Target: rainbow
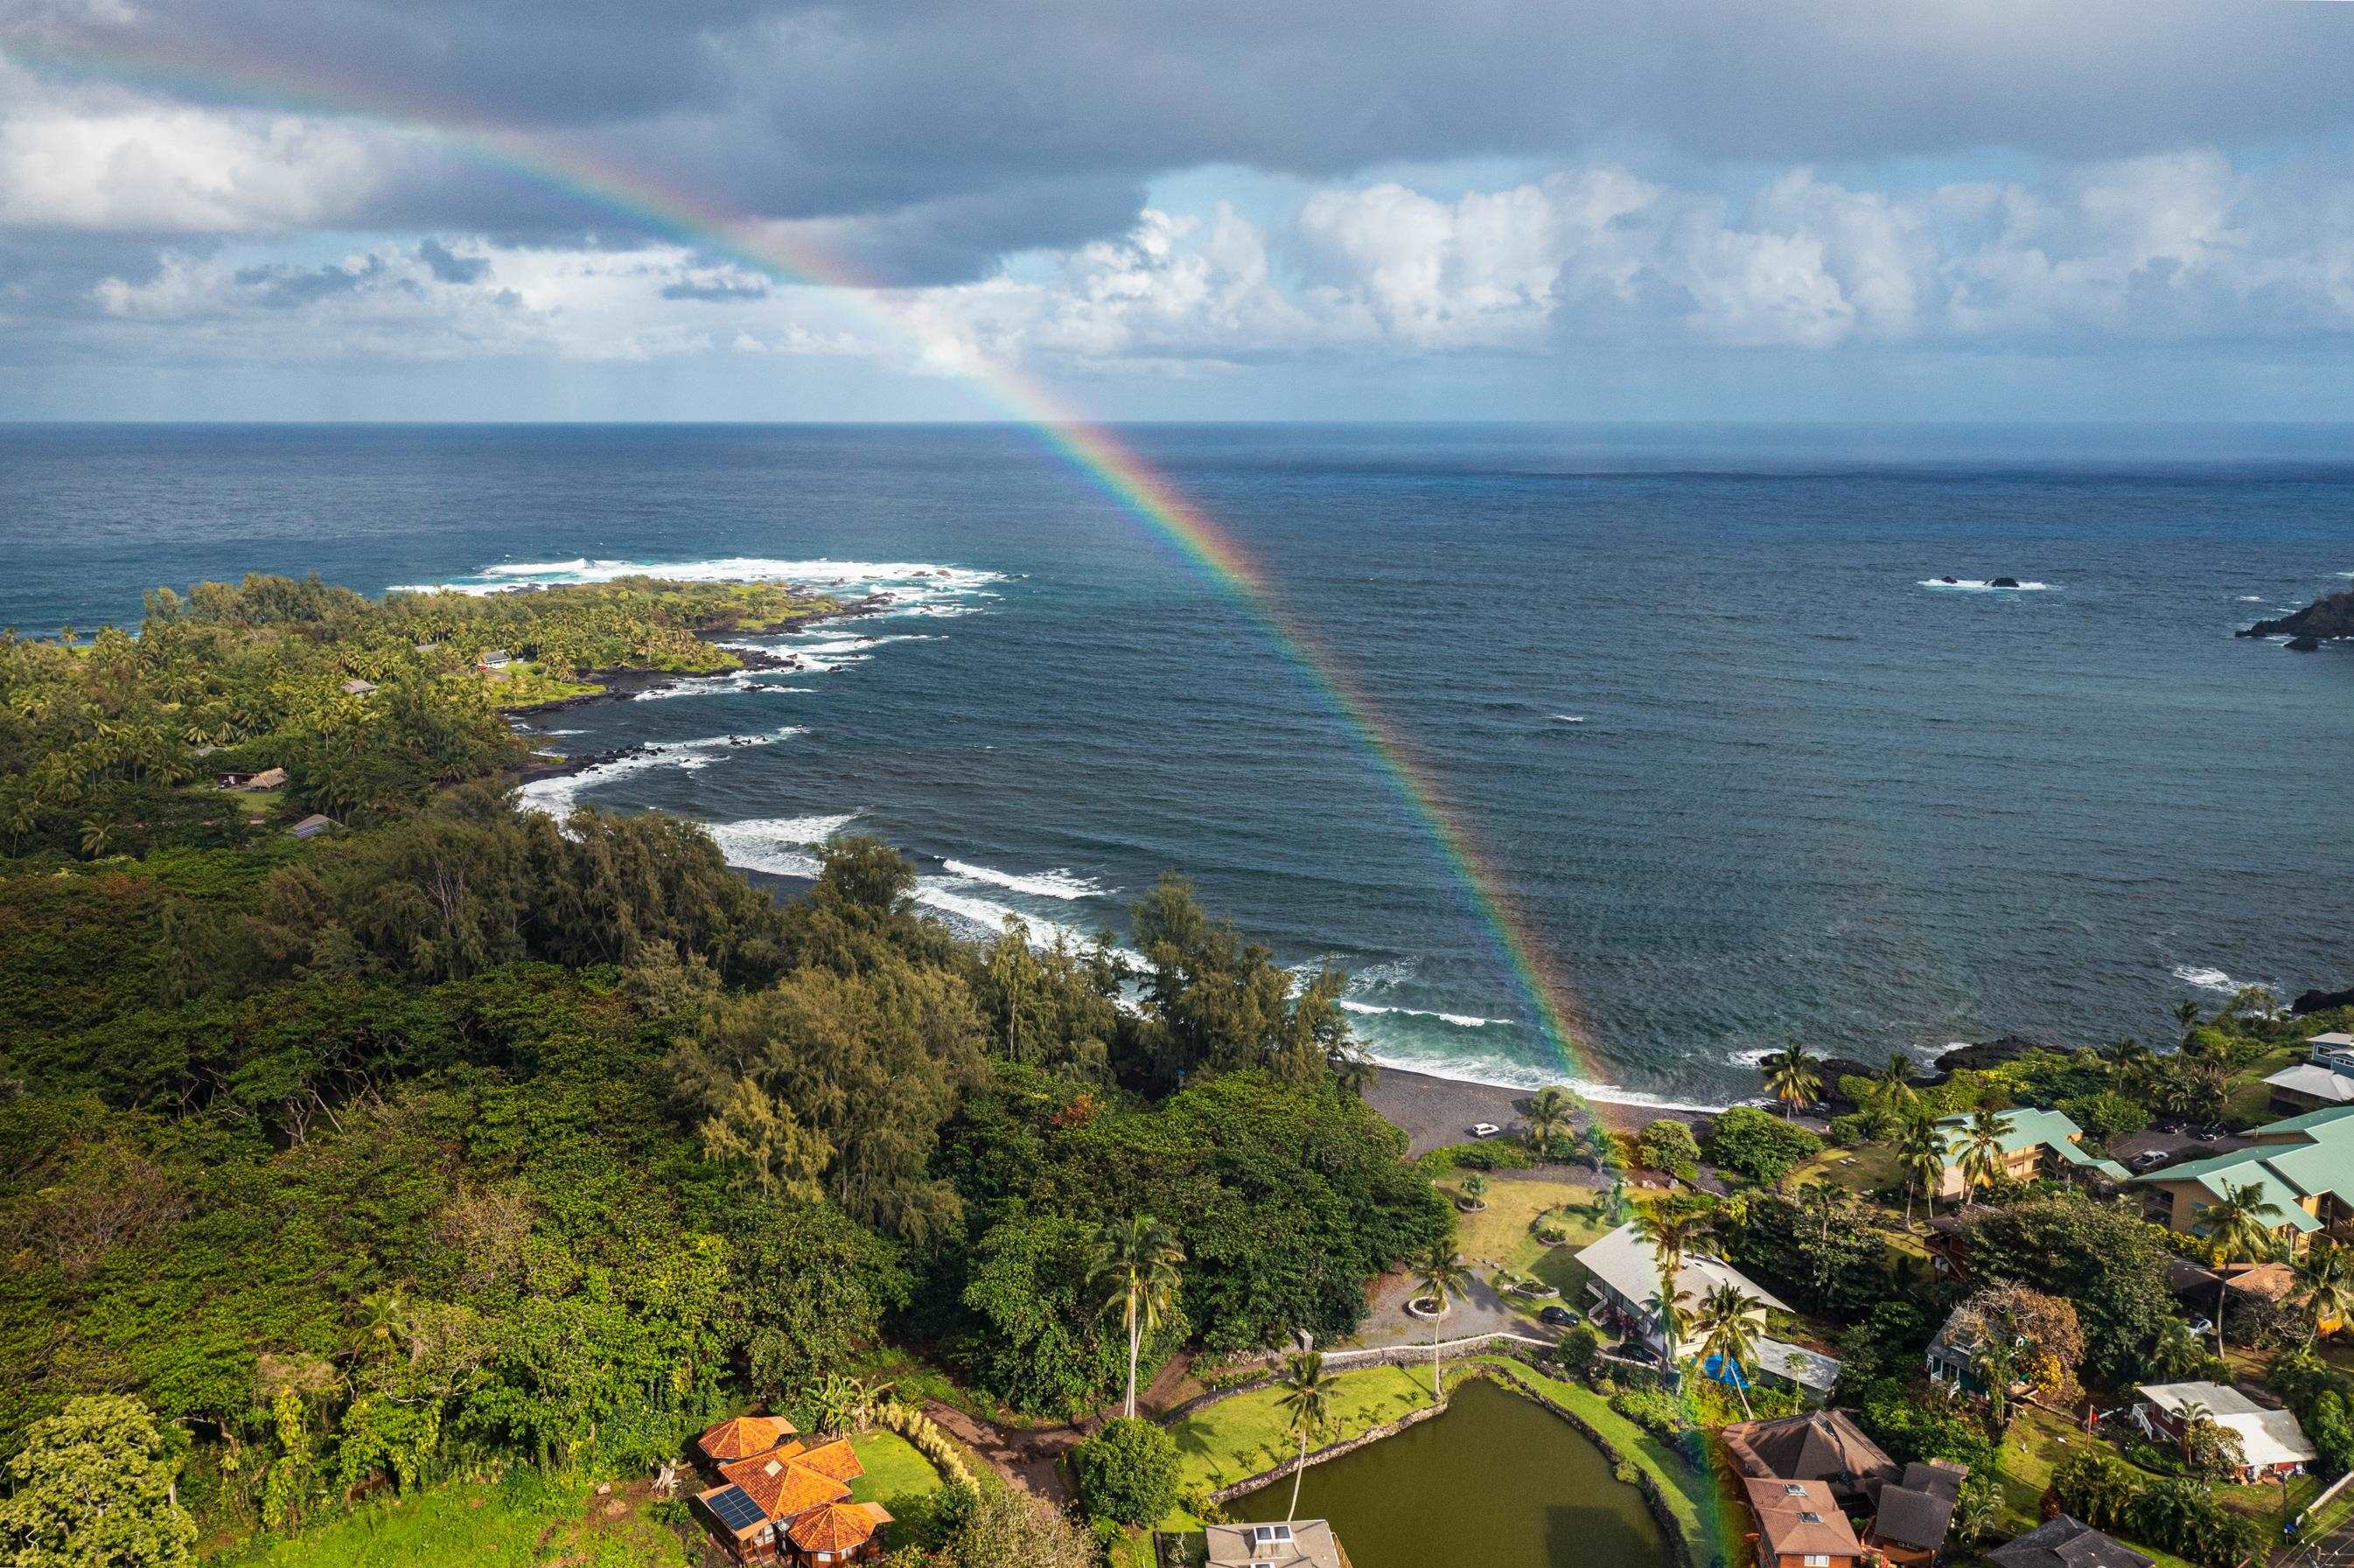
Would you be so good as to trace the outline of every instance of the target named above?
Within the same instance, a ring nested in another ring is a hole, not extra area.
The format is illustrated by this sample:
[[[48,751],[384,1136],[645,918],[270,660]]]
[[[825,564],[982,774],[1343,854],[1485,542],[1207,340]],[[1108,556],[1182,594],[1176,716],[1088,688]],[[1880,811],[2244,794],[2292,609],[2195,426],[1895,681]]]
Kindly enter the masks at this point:
[[[971,367],[967,379],[1007,418],[1034,431],[1048,449],[1213,578],[1307,677],[1360,742],[1452,871],[1502,968],[1531,1006],[1542,1038],[1576,1087],[1592,1098],[1587,1037],[1561,964],[1550,957],[1463,813],[1445,800],[1396,728],[1336,652],[1288,607],[1279,589],[1238,540],[1107,428],[1062,405],[1048,390],[1008,366]],[[57,69],[184,93],[233,95],[242,102],[417,127],[433,132],[476,159],[614,213],[638,227],[785,282],[836,289],[862,313],[925,350],[947,348],[946,339],[886,306],[887,291],[781,225],[756,222],[575,145],[537,139],[423,100],[398,97],[379,84],[297,76],[278,66],[102,43],[51,37],[5,45],[8,54]],[[965,364],[961,352],[940,356]]]

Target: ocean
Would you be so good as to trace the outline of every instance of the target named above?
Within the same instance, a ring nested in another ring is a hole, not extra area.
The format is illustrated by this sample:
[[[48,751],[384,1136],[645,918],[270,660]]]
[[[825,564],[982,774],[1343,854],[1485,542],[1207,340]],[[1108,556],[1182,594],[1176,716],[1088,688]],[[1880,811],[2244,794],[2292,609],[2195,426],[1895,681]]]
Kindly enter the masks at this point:
[[[1342,967],[1354,1025],[1383,1061],[1492,1083],[1572,1081],[1615,1099],[1708,1105],[1755,1093],[1755,1056],[1788,1043],[1872,1060],[2011,1032],[2072,1044],[2171,1037],[2170,1005],[2238,986],[2354,985],[2354,649],[2299,654],[2231,632],[2354,578],[2354,434],[2342,430],[1946,430],[1163,426],[1125,436],[1254,554],[1295,614],[1370,693],[1433,789],[1469,829],[1589,1036],[1577,1060],[1549,1044],[1468,887],[1360,734],[1226,588],[1019,429],[994,427],[19,427],[0,430],[0,622],[33,635],[137,620],[143,589],[257,571],[318,575],[366,590],[437,583],[491,589],[647,571],[779,577],[895,594],[896,613],[764,641],[802,667],[565,710],[534,727],[576,755],[645,741],[654,755],[534,789],[538,803],[674,810],[708,823],[733,863],[790,885],[830,831],[876,832],[917,858],[924,904],[962,927],[1121,932],[1127,906],[1167,869],[1288,963]]]

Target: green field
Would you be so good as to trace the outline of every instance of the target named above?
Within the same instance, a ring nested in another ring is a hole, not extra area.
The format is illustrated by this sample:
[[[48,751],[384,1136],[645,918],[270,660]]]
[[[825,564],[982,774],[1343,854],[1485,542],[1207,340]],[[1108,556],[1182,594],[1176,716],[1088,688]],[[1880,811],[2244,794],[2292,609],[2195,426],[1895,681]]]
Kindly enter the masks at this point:
[[[944,1483],[936,1469],[914,1446],[897,1434],[877,1428],[855,1435],[849,1440],[866,1473],[853,1484],[853,1501],[876,1501],[896,1516],[940,1489]]]
[[[1281,1390],[1270,1387],[1234,1395],[1196,1411],[1170,1428],[1179,1451],[1181,1492],[1196,1488],[1214,1490],[1268,1470],[1298,1453],[1298,1443],[1278,1404]],[[1432,1403],[1427,1372],[1386,1366],[1339,1372],[1332,1404],[1336,1429],[1311,1442],[1315,1447],[1347,1439]]]

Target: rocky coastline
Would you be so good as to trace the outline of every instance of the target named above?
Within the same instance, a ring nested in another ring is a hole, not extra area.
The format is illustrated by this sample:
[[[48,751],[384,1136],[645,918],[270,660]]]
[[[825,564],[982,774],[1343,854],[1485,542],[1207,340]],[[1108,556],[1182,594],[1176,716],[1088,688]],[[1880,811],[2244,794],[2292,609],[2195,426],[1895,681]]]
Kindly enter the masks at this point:
[[[755,648],[719,647],[720,633],[698,632],[700,639],[734,661],[699,669],[658,671],[628,665],[587,672],[581,678],[599,690],[505,710],[510,720],[541,717],[592,704],[631,700],[645,693],[687,680],[705,679],[747,672],[790,671],[806,667],[793,654]],[[638,744],[591,753],[558,757],[546,754],[502,776],[509,787],[578,774],[633,757],[652,754],[650,746]],[[731,638],[788,634],[824,623],[876,615],[895,608],[895,601],[886,594],[875,594],[819,612],[790,617],[769,625],[733,629],[723,635]]]
[[[2250,640],[2286,636],[2291,652],[2317,652],[2323,641],[2354,640],[2354,589],[2322,596],[2312,604],[2287,616],[2258,621],[2237,631],[2234,636]]]

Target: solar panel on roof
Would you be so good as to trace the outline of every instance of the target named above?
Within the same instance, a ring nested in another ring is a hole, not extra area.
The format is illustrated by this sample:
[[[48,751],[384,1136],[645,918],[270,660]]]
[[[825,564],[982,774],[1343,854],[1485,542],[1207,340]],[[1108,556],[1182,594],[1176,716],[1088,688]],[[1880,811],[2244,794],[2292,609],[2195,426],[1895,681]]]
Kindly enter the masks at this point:
[[[717,1519],[731,1531],[740,1531],[765,1521],[767,1516],[758,1503],[740,1488],[730,1487],[710,1495],[706,1505]]]

